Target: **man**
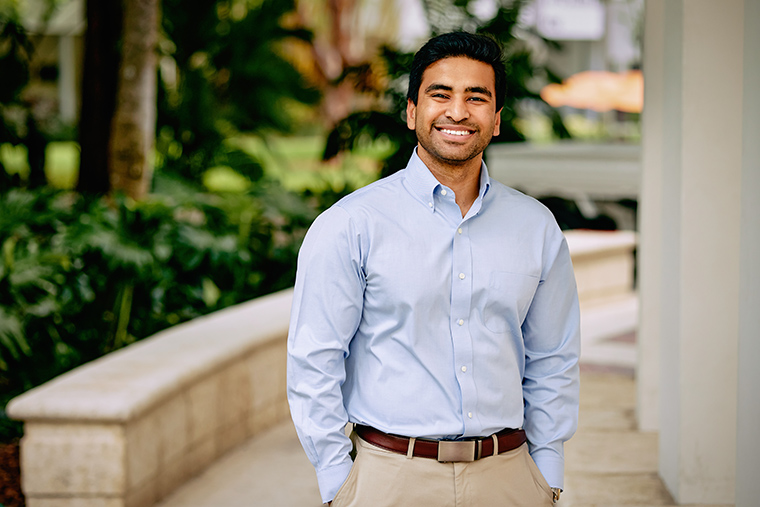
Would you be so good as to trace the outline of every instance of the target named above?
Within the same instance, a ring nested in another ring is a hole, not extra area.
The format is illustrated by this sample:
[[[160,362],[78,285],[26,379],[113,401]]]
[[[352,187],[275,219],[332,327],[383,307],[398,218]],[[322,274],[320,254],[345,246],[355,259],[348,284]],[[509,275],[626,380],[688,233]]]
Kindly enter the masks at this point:
[[[320,216],[310,228],[300,252],[288,347],[288,393],[292,416],[303,447],[315,467],[323,501],[336,507],[429,506],[547,506],[555,502],[563,485],[563,444],[576,430],[578,402],[579,313],[575,283],[566,243],[550,212],[534,200],[489,178],[481,153],[498,132],[505,93],[505,73],[500,46],[489,37],[453,32],[432,39],[414,57],[408,93],[407,123],[416,133],[419,143],[406,168],[347,196]],[[352,443],[343,430],[348,421],[355,425],[356,460],[350,458]]]

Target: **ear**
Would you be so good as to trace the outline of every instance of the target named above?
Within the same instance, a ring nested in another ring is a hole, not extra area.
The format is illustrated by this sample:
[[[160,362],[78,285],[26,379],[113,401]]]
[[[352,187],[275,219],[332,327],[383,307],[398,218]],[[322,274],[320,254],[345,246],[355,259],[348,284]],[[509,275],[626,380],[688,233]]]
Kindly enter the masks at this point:
[[[493,136],[498,136],[500,132],[501,116],[502,109],[496,112],[496,113]]]
[[[411,99],[408,99],[407,106],[407,125],[410,130],[415,130],[416,126],[416,106]]]

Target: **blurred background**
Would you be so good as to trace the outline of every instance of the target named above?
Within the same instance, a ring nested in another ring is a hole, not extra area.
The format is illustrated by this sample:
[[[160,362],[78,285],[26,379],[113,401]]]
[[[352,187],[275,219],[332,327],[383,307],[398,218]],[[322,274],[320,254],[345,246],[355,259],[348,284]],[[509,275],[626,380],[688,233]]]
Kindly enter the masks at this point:
[[[405,166],[416,140],[404,121],[407,72],[414,51],[431,35],[458,29],[490,33],[503,43],[508,57],[508,93],[500,136],[485,157],[496,177],[545,201],[564,228],[635,229],[642,88],[640,68],[643,1],[479,0],[207,0],[189,5],[181,0],[106,2],[79,0],[1,0],[0,11],[0,409],[10,398],[74,367],[180,322],[292,285],[299,244],[312,218],[346,193]],[[0,416],[0,441],[18,438],[21,425]],[[603,157],[607,179],[587,174],[593,158]],[[562,175],[549,173],[559,160],[570,161]],[[603,183],[590,190],[584,179]],[[511,162],[516,169],[511,173],[501,166]]]

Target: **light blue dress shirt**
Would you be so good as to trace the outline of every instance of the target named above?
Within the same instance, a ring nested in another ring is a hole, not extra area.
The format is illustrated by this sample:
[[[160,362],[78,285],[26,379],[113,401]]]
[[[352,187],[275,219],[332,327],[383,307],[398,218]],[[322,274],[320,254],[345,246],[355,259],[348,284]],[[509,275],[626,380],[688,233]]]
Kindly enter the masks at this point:
[[[484,163],[481,170],[479,195],[463,219],[452,190],[440,184],[415,153],[405,169],[348,195],[317,218],[308,232],[300,252],[288,341],[288,397],[297,434],[315,469],[323,501],[331,500],[351,471],[351,443],[343,431],[347,421],[368,425],[388,433],[438,439],[487,436],[504,428],[525,428],[531,455],[551,487],[563,487],[563,443],[576,432],[578,405],[579,311],[576,286],[567,244],[551,213],[537,201],[490,179]]]

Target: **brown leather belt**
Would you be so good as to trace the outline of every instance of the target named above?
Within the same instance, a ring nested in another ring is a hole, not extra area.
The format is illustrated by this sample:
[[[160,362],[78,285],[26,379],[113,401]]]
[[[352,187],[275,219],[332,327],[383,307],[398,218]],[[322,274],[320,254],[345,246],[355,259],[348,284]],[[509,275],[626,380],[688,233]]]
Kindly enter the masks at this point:
[[[412,456],[434,459],[444,462],[474,461],[494,454],[494,437],[490,437],[453,441],[441,440],[415,439]],[[388,434],[368,426],[356,425],[355,430],[358,436],[370,443],[381,448],[401,454],[408,454],[411,438]],[[527,441],[524,429],[505,429],[495,434],[498,444],[498,454],[507,452],[517,448]]]

